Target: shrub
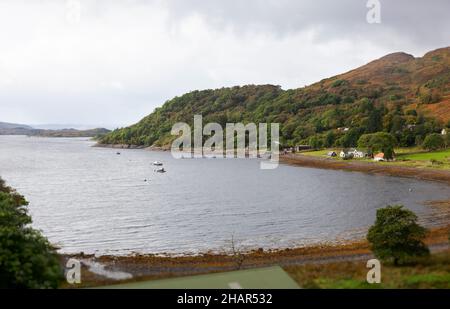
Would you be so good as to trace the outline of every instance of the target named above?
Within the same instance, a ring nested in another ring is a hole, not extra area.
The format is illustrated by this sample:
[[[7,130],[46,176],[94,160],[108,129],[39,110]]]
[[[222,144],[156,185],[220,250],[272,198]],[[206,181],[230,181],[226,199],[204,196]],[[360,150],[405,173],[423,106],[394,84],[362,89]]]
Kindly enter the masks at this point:
[[[342,86],[347,84],[349,83],[345,80],[337,79],[339,80],[335,80],[332,84],[331,86],[334,88]]]
[[[381,151],[385,153],[385,159],[392,159],[394,155],[394,150],[393,150],[397,143],[396,137],[389,133],[383,132],[376,132],[378,133],[365,134],[360,137],[358,141],[358,147],[363,148],[367,148],[370,153],[373,153],[377,151]]]
[[[440,149],[445,147],[445,141],[442,135],[441,134],[433,133],[434,134],[429,134],[425,139],[422,145],[424,149],[431,150],[435,150]]]
[[[42,236],[40,232],[33,229],[29,226],[32,221],[25,207],[28,204],[24,198],[13,190],[5,185],[0,177],[0,288],[56,288],[62,276],[62,272],[59,263],[55,250],[49,243],[47,239]]]
[[[416,110],[415,109],[411,109],[409,110],[408,110],[404,113],[407,115],[412,116],[416,116],[418,115]]]
[[[410,261],[416,257],[425,256],[429,255],[429,250],[422,241],[426,234],[426,229],[421,226],[417,223],[417,216],[411,211],[397,205],[398,206],[388,206],[377,211],[375,224],[368,230],[367,238],[371,245],[372,250],[376,257],[384,261],[392,262],[396,265]]]

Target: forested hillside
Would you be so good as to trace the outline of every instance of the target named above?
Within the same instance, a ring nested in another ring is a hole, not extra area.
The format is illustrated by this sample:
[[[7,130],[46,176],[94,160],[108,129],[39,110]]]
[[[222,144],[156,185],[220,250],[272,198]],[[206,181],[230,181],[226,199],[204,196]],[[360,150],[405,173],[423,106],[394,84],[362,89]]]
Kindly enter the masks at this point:
[[[394,134],[401,146],[409,146],[421,143],[427,134],[440,131],[443,127],[450,126],[450,46],[430,52],[420,59],[404,53],[396,53],[388,55],[352,71],[324,80],[303,88],[284,90],[278,86],[268,85],[252,85],[212,90],[194,91],[172,99],[133,126],[116,130],[100,139],[100,144],[121,144],[147,146],[159,146],[168,145],[174,137],[169,134],[173,124],[180,121],[192,123],[194,114],[202,114],[205,122],[217,122],[224,126],[228,122],[276,122],[280,123],[282,143],[286,146],[301,144],[311,144],[315,147],[330,146],[336,145],[346,147],[355,145],[362,134],[382,131]]]

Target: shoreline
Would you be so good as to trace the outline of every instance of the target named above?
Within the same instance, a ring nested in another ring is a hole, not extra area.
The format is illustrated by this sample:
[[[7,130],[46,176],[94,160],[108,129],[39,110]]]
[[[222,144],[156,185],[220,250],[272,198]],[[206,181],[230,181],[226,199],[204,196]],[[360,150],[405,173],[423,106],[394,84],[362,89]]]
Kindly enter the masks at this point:
[[[74,254],[70,255],[61,255],[61,262],[63,266],[71,257],[82,261],[83,275],[83,283],[81,287],[90,287],[130,282],[136,282],[142,280],[151,280],[230,271],[267,267],[277,265],[284,267],[307,265],[322,265],[336,263],[356,262],[360,261],[364,262],[374,257],[366,240],[352,242],[333,245],[320,245],[274,250],[254,250],[247,253],[205,253],[200,255],[171,257],[148,254],[138,254],[127,256],[120,256],[106,255],[102,256]],[[430,229],[425,241],[432,253],[448,252],[450,248],[448,237],[450,230],[449,226]],[[97,273],[90,268],[92,264],[101,266],[102,270],[112,273],[128,274],[132,277],[123,280],[104,276]]]
[[[383,164],[376,162],[367,162],[347,160],[347,161],[334,159],[310,156],[299,154],[280,154],[279,159],[279,163],[295,166],[307,167],[321,169],[339,170],[361,172],[369,174],[390,176],[406,178],[412,178],[420,180],[442,182],[450,185],[450,170],[442,170],[426,168],[401,166],[391,162]],[[92,147],[119,149],[140,149],[149,151],[166,152],[171,148],[151,146],[149,147],[139,145],[119,144],[103,144],[96,143]]]
[[[280,156],[280,163],[296,166],[324,169],[338,170],[362,172],[367,174],[391,176],[406,178],[412,178],[420,180],[442,182],[450,185],[450,171],[413,167],[407,167],[396,165],[393,163],[388,163],[382,164],[375,162],[348,161],[325,158],[314,157],[298,154],[294,155],[290,154]]]
[[[92,147],[104,148],[119,149],[145,149],[149,147],[140,146],[138,145],[120,144],[103,144],[95,143]]]
[[[94,286],[112,284],[123,282],[134,282],[138,280],[149,280],[245,269],[256,268],[277,265],[284,267],[309,264],[315,265],[320,264],[366,260],[373,257],[369,245],[365,239],[357,239],[353,240],[343,240],[339,243],[330,243],[306,245],[301,247],[282,248],[278,249],[242,251],[234,255],[226,252],[213,253],[207,252],[190,255],[180,255],[172,256],[168,255],[131,253],[127,255],[108,255],[60,254],[62,261],[72,258],[102,264],[107,271],[125,272],[132,275],[132,279],[120,280],[103,277],[90,271],[88,265],[83,262],[83,267],[87,277],[85,281],[86,286]],[[382,164],[369,162],[336,160],[327,158],[314,157],[298,154],[280,155],[280,163],[295,166],[324,169],[360,172],[376,175],[382,175],[445,183],[450,185],[450,171],[400,166],[393,163]],[[433,253],[450,250],[448,239],[450,225],[429,228],[429,233],[425,241]],[[126,145],[101,145],[97,144],[93,147],[99,147],[119,149],[140,149],[154,151],[165,151],[161,148]],[[438,207],[445,211],[444,215],[450,211],[450,201],[428,201],[429,207]]]

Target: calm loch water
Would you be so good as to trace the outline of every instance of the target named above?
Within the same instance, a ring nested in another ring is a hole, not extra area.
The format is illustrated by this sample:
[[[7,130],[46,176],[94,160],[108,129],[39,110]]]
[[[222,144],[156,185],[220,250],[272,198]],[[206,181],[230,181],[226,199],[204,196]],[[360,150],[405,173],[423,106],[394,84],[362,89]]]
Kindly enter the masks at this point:
[[[34,220],[34,226],[40,230],[65,253],[81,252],[103,254],[158,253],[190,253],[229,250],[232,237],[240,248],[279,248],[363,236],[368,225],[374,222],[376,209],[387,204],[402,204],[415,211],[423,218],[429,218],[433,210],[422,203],[428,200],[450,199],[450,191],[447,185],[393,177],[367,175],[361,173],[304,168],[281,165],[276,170],[259,170],[259,160],[239,159],[196,159],[174,160],[169,153],[140,150],[119,150],[91,147],[94,143],[86,139],[41,138],[18,136],[0,136],[0,175],[12,186],[18,189],[30,202],[29,208]],[[167,174],[156,173],[152,161],[163,161]],[[443,223],[435,220],[432,224]]]

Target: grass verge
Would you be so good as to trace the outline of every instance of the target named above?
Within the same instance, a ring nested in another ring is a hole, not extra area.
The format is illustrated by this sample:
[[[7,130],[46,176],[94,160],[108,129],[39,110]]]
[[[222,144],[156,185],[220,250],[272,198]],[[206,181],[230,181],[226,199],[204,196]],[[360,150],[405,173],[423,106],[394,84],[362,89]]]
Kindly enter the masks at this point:
[[[391,265],[382,265],[381,272],[381,284],[369,284],[365,281],[368,270],[364,261],[345,262],[322,264],[312,264],[284,267],[285,271],[303,288],[336,289],[386,288],[404,289],[411,288],[415,289],[432,288],[439,288],[450,289],[450,250],[445,252],[437,253],[428,258],[419,260],[413,265],[399,266],[395,267]]]

